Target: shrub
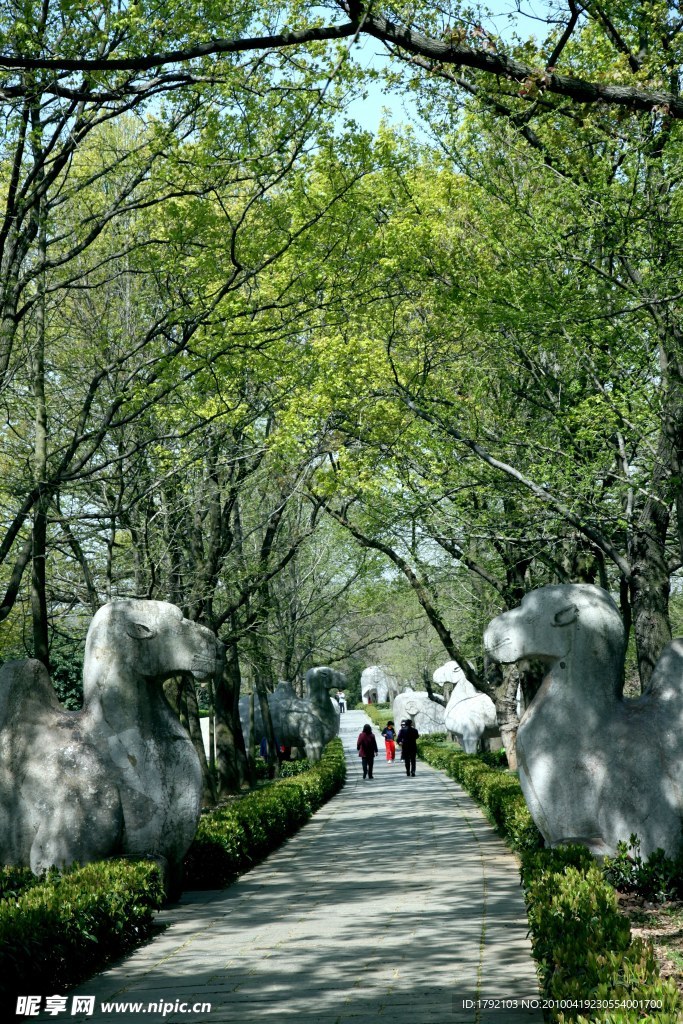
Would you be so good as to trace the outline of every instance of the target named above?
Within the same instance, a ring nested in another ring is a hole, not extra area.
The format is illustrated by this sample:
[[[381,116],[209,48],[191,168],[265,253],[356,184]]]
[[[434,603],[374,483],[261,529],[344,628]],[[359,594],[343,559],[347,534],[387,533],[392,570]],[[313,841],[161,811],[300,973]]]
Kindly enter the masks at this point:
[[[306,758],[302,758],[294,761],[282,761],[279,767],[279,774],[280,778],[288,778],[309,770],[312,767],[310,761]]]
[[[588,1017],[579,1017],[584,1023],[602,1021],[606,1024],[629,1024],[649,1019],[665,1024],[680,1020],[681,1003],[675,983],[661,979],[651,946],[631,937],[629,921],[618,909],[615,893],[586,849],[579,847],[570,847],[561,850],[543,851],[524,857],[522,869],[533,953],[538,963],[542,991],[545,998],[579,1004],[583,1000],[633,1004],[633,1009],[597,1009]],[[557,1010],[550,1017],[560,1024],[576,1018],[576,1014]],[[648,1004],[659,1008],[647,1015]]]
[[[574,1009],[551,1009],[549,1019],[560,1024],[575,1021],[579,1024],[635,1024],[647,1021],[659,1024],[679,1023],[683,1006],[674,982],[660,979],[652,948],[640,940],[631,940],[629,920],[619,912],[615,893],[587,849],[578,845],[552,850],[541,849],[542,839],[532,820],[516,778],[476,756],[470,755],[438,738],[429,737],[419,742],[420,755],[429,763],[445,771],[478,799],[511,847],[521,853],[521,871],[528,913],[532,948],[538,967],[543,997],[576,1004]],[[633,857],[626,848],[607,871],[660,891],[676,866],[658,854],[645,865],[638,858],[638,849],[632,836]],[[607,1005],[580,1017],[581,1000],[601,1000]],[[609,1009],[609,1002],[626,1003],[626,1008]]]
[[[615,858],[605,858],[603,866],[605,876],[613,887],[623,892],[632,892],[656,902],[663,902],[668,899],[679,898],[683,892],[683,857],[668,858],[662,849],[655,850],[645,862],[640,853],[640,840],[637,835],[631,834],[629,843],[619,842]]]
[[[17,897],[0,900],[0,993],[5,996],[31,992],[58,992],[89,976],[104,964],[140,942],[150,931],[155,911],[162,905],[163,887],[158,867],[151,861],[112,860],[92,864],[63,873],[51,872]]]
[[[0,900],[7,899],[16,899],[23,892],[39,884],[44,880],[45,876],[35,876],[29,867],[7,866],[0,866]]]

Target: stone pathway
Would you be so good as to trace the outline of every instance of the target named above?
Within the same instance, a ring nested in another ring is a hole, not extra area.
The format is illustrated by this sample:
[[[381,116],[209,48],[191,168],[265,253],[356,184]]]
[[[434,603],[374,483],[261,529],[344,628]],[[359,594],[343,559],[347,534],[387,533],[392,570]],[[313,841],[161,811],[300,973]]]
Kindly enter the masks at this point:
[[[535,968],[531,958],[517,864],[469,797],[451,780],[418,760],[416,778],[407,778],[400,762],[385,764],[382,740],[374,780],[363,780],[354,742],[366,718],[362,711],[342,715],[342,736],[349,764],[347,785],[297,835],[227,890],[185,894],[180,904],[160,914],[165,932],[118,964],[78,987],[79,995],[95,997],[93,1013],[73,1013],[72,992],[63,1015],[41,1015],[40,1020],[97,1021],[163,1021],[187,1024],[253,1024],[294,1020],[306,1024],[371,1024],[384,1019],[399,1024],[512,1024],[542,1020],[541,1011],[520,1006],[522,1000],[538,1000]],[[462,1000],[509,1000],[510,1005],[476,1009]]]

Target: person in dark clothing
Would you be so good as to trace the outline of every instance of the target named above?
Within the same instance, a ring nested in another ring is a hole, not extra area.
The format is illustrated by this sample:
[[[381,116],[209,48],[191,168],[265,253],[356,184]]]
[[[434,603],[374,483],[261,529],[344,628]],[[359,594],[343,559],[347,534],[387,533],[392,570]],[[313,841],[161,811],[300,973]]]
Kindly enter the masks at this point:
[[[377,742],[373,733],[371,725],[366,723],[358,737],[357,744],[357,749],[362,760],[363,774],[363,778],[373,779],[373,768],[375,756],[378,752]]]
[[[416,768],[416,746],[419,735],[418,731],[412,724],[412,720],[407,720],[399,732],[397,738],[397,743],[401,746],[402,756],[406,770],[406,775],[414,777]]]

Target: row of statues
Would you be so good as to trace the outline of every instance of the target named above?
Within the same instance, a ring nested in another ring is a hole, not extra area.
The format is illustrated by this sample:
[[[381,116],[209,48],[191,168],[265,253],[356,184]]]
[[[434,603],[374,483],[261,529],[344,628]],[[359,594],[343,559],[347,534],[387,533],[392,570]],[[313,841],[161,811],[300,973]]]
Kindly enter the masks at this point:
[[[402,684],[389,670],[382,666],[370,666],[361,673],[361,691],[363,703],[392,703],[393,721],[413,720],[422,735],[447,731],[455,737],[467,753],[476,753],[485,741],[497,734],[497,722],[495,706],[490,698],[477,690],[467,679],[461,667],[454,661],[448,661],[433,672],[434,689],[442,691],[447,684],[450,689],[449,698],[445,705],[431,699],[427,693]]]
[[[59,702],[43,664],[32,660],[8,662],[0,670],[0,863],[29,865],[36,874],[55,864],[83,863],[114,854],[157,857],[166,865],[168,890],[174,891],[199,819],[202,795],[201,769],[194,746],[164,697],[162,681],[183,672],[204,680],[219,670],[225,651],[213,633],[188,619],[174,606],[158,601],[122,600],[106,605],[95,614],[87,634],[83,669],[84,701],[82,712],[67,712]],[[624,699],[622,688],[626,638],[618,609],[606,590],[590,585],[547,586],[527,595],[520,606],[493,619],[483,636],[487,655],[503,664],[536,658],[549,666],[546,678],[521,720],[516,743],[520,782],[533,818],[549,846],[578,841],[597,855],[615,854],[618,842],[637,833],[644,856],[662,847],[671,857],[680,851],[683,816],[683,641],[673,641],[663,652],[646,692],[637,700]],[[397,680],[379,666],[372,666],[362,683],[364,701],[393,698],[393,720],[413,719],[422,733],[450,730],[469,753],[497,728],[493,701],[475,689],[457,664],[449,661],[434,673],[435,684],[452,686],[446,706],[408,687],[401,692]],[[313,762],[339,730],[339,709],[329,694],[345,685],[342,674],[322,666],[306,673],[303,698],[284,682],[267,698],[278,743],[302,748]],[[255,737],[264,733],[258,704],[254,710]],[[250,719],[245,697],[239,705],[243,723]]]

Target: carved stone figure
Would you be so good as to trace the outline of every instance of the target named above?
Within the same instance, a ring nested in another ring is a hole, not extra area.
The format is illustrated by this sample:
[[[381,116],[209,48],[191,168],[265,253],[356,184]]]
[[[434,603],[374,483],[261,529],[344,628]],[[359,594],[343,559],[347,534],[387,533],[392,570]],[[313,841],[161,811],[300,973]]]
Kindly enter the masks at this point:
[[[445,731],[444,718],[444,707],[430,699],[427,693],[409,688],[395,697],[393,703],[393,719],[398,726],[404,719],[411,719],[414,725],[422,735]]]
[[[304,693],[306,698],[311,701],[327,725],[325,744],[339,734],[340,724],[340,716],[339,705],[330,693],[331,689],[336,692],[344,689],[346,682],[345,676],[337,670],[324,666],[314,667],[307,671],[304,680]]]
[[[625,638],[619,610],[607,592],[593,585],[546,586],[527,595],[519,607],[492,620],[484,635],[485,650],[499,662],[510,663],[529,658],[547,661],[548,675],[521,720],[516,740],[520,783],[536,824],[550,846],[580,842],[597,855],[614,855],[619,841],[637,833],[645,857],[661,846],[671,857],[680,852],[683,805],[683,641],[675,641],[665,647],[645,693],[636,700],[624,699],[622,691]]]
[[[37,661],[10,662],[0,670],[0,862],[29,865],[36,874],[52,865],[84,863],[115,854],[151,855],[167,860],[169,886],[175,890],[185,852],[193,839],[199,819],[202,783],[198,759],[192,743],[163,695],[162,681],[175,673],[189,672],[201,679],[213,674],[224,649],[209,630],[185,619],[179,609],[162,601],[124,600],[105,605],[95,614],[87,634],[84,664],[84,706],[82,712],[67,712],[60,706],[45,668]]]
[[[391,702],[397,695],[402,687],[399,680],[388,670],[382,666],[370,666],[361,672],[361,695],[363,703],[384,703]]]
[[[495,705],[489,697],[476,689],[467,679],[463,671],[455,661],[449,661],[434,672],[435,681],[438,673],[443,682],[447,681],[454,684],[444,715],[445,729],[454,734],[466,753],[475,753],[481,748],[482,742],[496,734],[498,729]]]
[[[335,670],[324,667],[308,670],[305,679],[306,698],[298,698],[290,682],[281,681],[272,694],[268,694],[268,702],[276,740],[283,745],[303,748],[307,758],[313,762],[319,761],[325,746],[339,731],[340,715],[329,695],[328,687],[337,689],[344,681],[343,675]],[[254,726],[256,743],[265,732],[258,701],[254,701]],[[245,734],[248,728],[249,708],[249,696],[244,696],[239,703],[240,716]]]
[[[119,792],[105,751],[100,752],[83,727],[83,714],[64,710],[58,700],[46,669],[41,662],[34,660],[8,661],[0,670],[0,863],[29,866],[37,875],[49,867],[96,860],[122,850],[123,814]]]

